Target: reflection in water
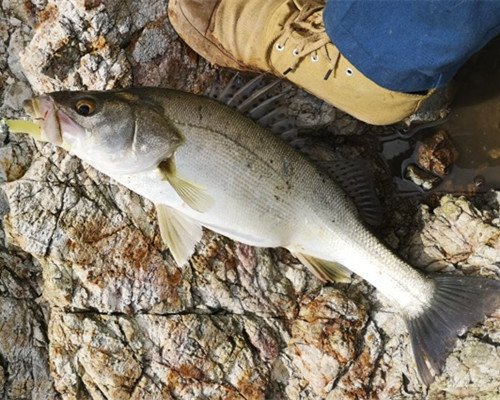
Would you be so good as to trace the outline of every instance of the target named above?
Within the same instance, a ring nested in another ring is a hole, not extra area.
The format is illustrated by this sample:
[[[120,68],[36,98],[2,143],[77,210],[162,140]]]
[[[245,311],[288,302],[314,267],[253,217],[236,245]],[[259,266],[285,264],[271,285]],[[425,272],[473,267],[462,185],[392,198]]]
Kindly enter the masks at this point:
[[[383,140],[383,154],[398,180],[400,189],[414,192],[419,189],[405,178],[405,168],[416,161],[415,149],[423,140],[440,130],[445,130],[451,138],[459,154],[457,159],[441,182],[432,192],[465,193],[483,192],[492,189],[500,189],[500,37],[497,37],[462,69],[457,77],[458,91],[451,107],[451,113],[439,126],[424,128],[413,134],[411,138],[402,138],[395,135],[391,141]]]

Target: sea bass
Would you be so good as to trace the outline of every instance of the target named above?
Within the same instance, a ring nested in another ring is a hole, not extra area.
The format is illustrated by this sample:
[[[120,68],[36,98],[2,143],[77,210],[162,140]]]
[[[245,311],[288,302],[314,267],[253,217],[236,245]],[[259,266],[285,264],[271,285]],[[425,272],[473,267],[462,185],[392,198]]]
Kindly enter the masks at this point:
[[[321,172],[306,158],[268,130],[227,106],[208,98],[174,90],[155,88],[133,88],[114,91],[62,91],[35,97],[26,103],[27,112],[40,124],[42,139],[64,148],[105,174],[156,204],[161,236],[169,248],[176,262],[181,266],[188,262],[205,227],[242,243],[263,247],[284,247],[324,280],[344,281],[350,270],[368,281],[397,306],[407,324],[419,373],[424,383],[430,384],[441,369],[458,333],[480,320],[500,306],[500,282],[476,277],[445,276],[425,276],[396,256],[364,226],[352,201],[331,177]]]

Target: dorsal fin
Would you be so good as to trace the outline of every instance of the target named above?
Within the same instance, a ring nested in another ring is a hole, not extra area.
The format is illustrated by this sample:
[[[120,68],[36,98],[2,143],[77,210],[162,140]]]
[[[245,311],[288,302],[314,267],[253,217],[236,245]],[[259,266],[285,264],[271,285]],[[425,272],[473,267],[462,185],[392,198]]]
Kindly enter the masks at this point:
[[[350,160],[342,159],[316,162],[316,164],[332,176],[335,180],[353,200],[362,219],[369,224],[373,226],[379,226],[383,221],[383,209],[379,199],[376,194],[374,182],[374,177],[367,160],[359,158]]]
[[[246,89],[248,94],[247,98],[238,106],[238,111],[249,114],[257,107],[262,106],[264,102],[270,108],[268,109],[272,109],[276,106],[275,101],[279,98],[273,94],[279,81],[278,80],[274,80],[269,83],[265,85],[258,87],[251,93],[247,90],[251,88]],[[274,98],[271,102],[271,98]],[[281,98],[282,96],[278,97]]]
[[[282,103],[282,99],[287,95],[287,91],[276,92],[281,81],[265,75],[259,75],[244,84],[241,74],[236,73],[226,85],[222,87],[213,86],[205,95],[233,108],[257,122],[260,125],[270,130],[281,137],[286,141],[290,143],[297,138],[298,131],[293,121],[287,114],[287,107]]]

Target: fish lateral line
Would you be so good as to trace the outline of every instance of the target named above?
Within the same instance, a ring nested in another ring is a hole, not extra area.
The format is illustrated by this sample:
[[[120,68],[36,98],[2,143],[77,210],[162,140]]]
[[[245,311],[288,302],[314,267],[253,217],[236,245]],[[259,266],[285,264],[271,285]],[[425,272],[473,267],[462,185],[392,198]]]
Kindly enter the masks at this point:
[[[194,124],[183,122],[170,118],[173,123],[177,126],[181,126],[189,128],[193,128],[202,129],[207,131],[221,136],[232,143],[236,146],[243,149],[248,152],[258,160],[263,163],[268,167],[278,174],[280,174],[279,163],[277,163],[272,159],[265,159],[260,156],[249,146],[246,146],[240,142],[236,140],[229,135],[225,134],[223,131],[211,128],[207,126],[203,125]],[[284,140],[274,136],[278,140],[283,143],[289,146],[289,144]],[[280,177],[287,186],[289,184],[286,181]],[[253,120],[257,127],[262,128],[257,124]]]

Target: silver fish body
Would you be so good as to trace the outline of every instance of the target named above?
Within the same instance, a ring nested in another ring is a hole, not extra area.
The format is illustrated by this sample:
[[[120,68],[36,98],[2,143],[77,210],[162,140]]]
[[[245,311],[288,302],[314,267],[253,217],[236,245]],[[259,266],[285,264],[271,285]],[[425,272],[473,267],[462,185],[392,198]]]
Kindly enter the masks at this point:
[[[344,191],[300,154],[274,135],[228,107],[222,107],[219,103],[182,92],[166,92],[162,105],[169,120],[183,134],[184,142],[175,152],[175,163],[179,175],[206,188],[208,194],[216,200],[210,210],[201,213],[194,210],[184,203],[168,183],[159,181],[156,171],[127,175],[108,174],[121,183],[157,204],[163,204],[176,208],[211,229],[233,239],[253,246],[270,247],[285,247],[293,253],[304,253],[317,258],[338,262],[370,282],[388,297],[409,312],[418,312],[432,294],[434,286],[432,281],[421,275],[387,250],[369,231],[360,220],[356,209]],[[200,100],[204,103],[202,108],[197,104]]]
[[[270,132],[232,109],[204,97],[167,89],[140,88],[114,92],[57,92],[31,102],[41,107],[50,98],[53,109],[45,110],[46,115],[61,115],[59,132],[46,135],[98,169],[158,205],[166,206],[165,213],[172,209],[184,222],[195,227],[188,249],[192,247],[199,237],[198,224],[236,240],[254,246],[287,248],[302,260],[316,260],[340,264],[367,280],[399,307],[408,324],[418,368],[424,382],[430,383],[443,364],[458,331],[481,319],[499,305],[499,282],[482,279],[449,277],[429,278],[416,271],[386,248],[362,223],[352,202],[334,181],[314,167],[308,160]],[[198,192],[202,192],[199,202],[188,200]],[[37,116],[43,118],[43,109]]]

